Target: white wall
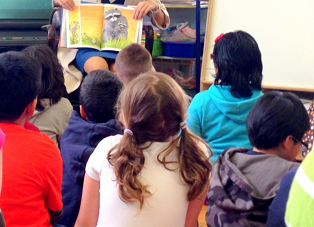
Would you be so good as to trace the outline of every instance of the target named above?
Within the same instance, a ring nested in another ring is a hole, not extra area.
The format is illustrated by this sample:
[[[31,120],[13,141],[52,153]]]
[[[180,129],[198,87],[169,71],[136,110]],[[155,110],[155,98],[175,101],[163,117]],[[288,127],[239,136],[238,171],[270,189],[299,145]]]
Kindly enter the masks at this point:
[[[262,59],[264,68],[263,73],[263,85],[266,87],[277,87],[283,89],[314,91],[314,0],[262,0],[212,0],[212,17],[208,19],[207,27],[206,41],[208,45],[207,55],[211,54],[213,49],[214,39],[221,33],[225,33],[236,30],[242,30],[248,32],[256,39],[262,54]],[[203,79],[214,81],[210,74],[213,62],[208,56],[206,61],[202,67],[206,67]]]

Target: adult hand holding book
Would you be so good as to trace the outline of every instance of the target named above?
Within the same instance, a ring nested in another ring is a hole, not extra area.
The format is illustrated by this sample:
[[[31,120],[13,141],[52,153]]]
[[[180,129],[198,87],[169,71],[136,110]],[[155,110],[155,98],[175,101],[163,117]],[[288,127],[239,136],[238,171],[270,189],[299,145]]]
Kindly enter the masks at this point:
[[[150,11],[154,14],[158,13],[160,10],[160,4],[154,1],[143,1],[139,2],[134,11],[132,18],[137,20],[144,19],[142,18],[150,12]]]
[[[57,6],[63,7],[64,9],[73,10],[76,4],[75,4],[74,0],[53,0],[54,5]]]

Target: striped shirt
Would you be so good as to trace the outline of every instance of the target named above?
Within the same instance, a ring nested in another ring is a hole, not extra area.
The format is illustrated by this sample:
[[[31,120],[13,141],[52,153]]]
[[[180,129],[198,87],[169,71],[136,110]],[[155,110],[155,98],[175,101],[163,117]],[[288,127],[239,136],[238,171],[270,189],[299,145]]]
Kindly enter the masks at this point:
[[[314,206],[314,173],[313,169],[314,161],[314,151],[311,151],[306,157],[299,168],[293,181],[289,195],[285,216],[285,222],[288,227],[300,227],[298,226],[307,227],[314,226],[314,218],[313,214]]]

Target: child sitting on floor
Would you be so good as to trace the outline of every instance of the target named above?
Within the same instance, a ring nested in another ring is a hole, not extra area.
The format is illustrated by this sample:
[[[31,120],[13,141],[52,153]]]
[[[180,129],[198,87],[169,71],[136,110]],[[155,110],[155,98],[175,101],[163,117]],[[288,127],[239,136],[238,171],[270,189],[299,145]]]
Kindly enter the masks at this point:
[[[22,52],[35,58],[42,68],[41,83],[41,87],[38,96],[38,100],[34,114],[30,119],[30,123],[31,123],[38,127],[40,131],[46,134],[59,145],[62,134],[67,126],[72,112],[73,108],[68,99],[63,97],[67,96],[66,88],[64,84],[64,78],[61,66],[58,61],[56,54],[46,45],[36,45],[25,48]]]
[[[0,54],[0,128],[6,135],[2,149],[3,159],[3,168],[2,187],[0,201],[0,205],[7,226],[33,226],[50,227],[62,214],[61,186],[62,180],[62,161],[59,150],[52,139],[49,138],[46,134],[25,129],[24,127],[25,123],[32,116],[36,106],[37,98],[40,88],[41,67],[35,59],[20,52],[8,52]]]
[[[101,140],[109,136],[123,133],[122,126],[119,121],[115,120],[115,106],[119,93],[123,86],[115,74],[106,70],[95,70],[86,76],[83,81],[80,92],[80,115],[75,111],[73,111],[69,123],[61,139],[61,153],[64,163],[63,168],[62,199],[64,204],[63,215],[58,223],[68,227],[73,226],[77,217],[80,205],[86,164],[89,157],[93,152],[95,148]]]
[[[219,155],[226,149],[232,147],[242,147],[250,149],[252,148],[246,132],[246,119],[250,110],[255,103],[263,94],[261,90],[262,76],[262,70],[263,68],[261,54],[257,43],[251,35],[243,31],[236,31],[223,34],[216,38],[213,53],[211,56],[214,63],[215,71],[215,80],[208,90],[199,93],[193,99],[187,113],[187,123],[190,130],[205,140],[211,148],[214,154],[212,160],[216,161]]]
[[[300,141],[305,133],[309,128],[309,118],[305,108],[299,98],[293,94],[288,92],[271,91],[260,98],[252,108],[247,118],[247,132],[253,148],[252,150],[241,148],[231,148],[224,151],[216,162],[210,187],[207,196],[209,198],[208,209],[206,215],[206,219],[208,226],[216,227],[221,226],[265,226],[269,207],[279,188],[281,179],[291,169],[299,166],[294,160],[301,148]]]
[[[86,168],[81,206],[76,226],[127,226],[131,227],[146,226],[155,227],[159,226],[176,227],[196,227],[198,215],[204,203],[206,193],[209,183],[209,176],[211,172],[211,165],[208,159],[208,153],[205,143],[198,137],[190,133],[185,124],[186,111],[188,103],[184,101],[184,91],[170,76],[160,73],[150,72],[141,75],[134,79],[120,94],[118,102],[118,110],[120,114],[120,118],[125,127],[124,134],[108,137],[101,141],[88,161]]]
[[[314,173],[313,169],[314,161],[314,153],[313,148],[302,162],[296,173],[290,189],[289,196],[287,203],[287,206],[285,214],[285,222],[286,226],[293,227],[310,227],[314,226],[314,221],[312,212],[314,208],[313,188],[314,180]]]

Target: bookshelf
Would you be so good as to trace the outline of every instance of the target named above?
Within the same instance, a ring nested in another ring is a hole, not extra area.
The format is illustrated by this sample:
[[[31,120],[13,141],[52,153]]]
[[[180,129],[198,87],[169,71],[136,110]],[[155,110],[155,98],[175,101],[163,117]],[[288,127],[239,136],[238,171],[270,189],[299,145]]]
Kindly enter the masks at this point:
[[[207,14],[208,4],[203,4],[207,1],[201,1],[197,0],[195,1],[182,4],[162,2],[166,7],[169,13],[170,17],[171,24],[173,25],[181,22],[188,21],[190,27],[196,30],[195,54],[195,58],[170,57],[166,56],[162,56],[154,57],[154,63],[169,63],[187,65],[192,61],[195,61],[195,67],[196,87],[195,91],[197,94],[200,90],[201,65],[202,59],[202,53],[201,36],[205,34],[205,30]]]

